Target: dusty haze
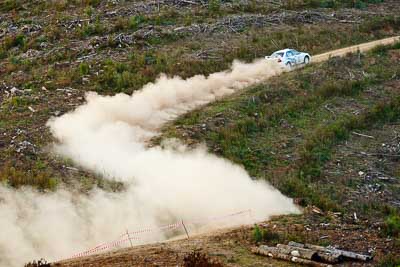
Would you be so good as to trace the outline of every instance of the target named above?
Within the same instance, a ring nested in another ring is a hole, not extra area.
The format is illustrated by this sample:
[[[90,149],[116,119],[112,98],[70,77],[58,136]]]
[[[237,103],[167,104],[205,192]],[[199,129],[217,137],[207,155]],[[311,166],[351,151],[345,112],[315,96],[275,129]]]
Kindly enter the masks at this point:
[[[120,94],[113,96],[100,96],[95,93],[87,94],[87,103],[69,113],[51,120],[47,123],[58,144],[53,145],[56,153],[71,159],[78,165],[108,179],[115,179],[126,184],[126,191],[119,193],[106,193],[96,188],[86,196],[77,195],[65,190],[59,190],[55,193],[39,194],[27,189],[16,190],[0,187],[0,226],[3,230],[0,236],[0,266],[18,266],[30,260],[42,257],[51,260],[56,260],[84,250],[104,241],[113,240],[127,229],[132,230],[143,227],[151,227],[174,222],[180,219],[189,220],[222,215],[251,208],[254,220],[265,219],[272,215],[298,212],[292,201],[266,183],[252,180],[243,168],[210,154],[202,147],[192,150],[171,141],[163,147],[148,148],[145,143],[156,134],[163,124],[192,109],[283,72],[280,67],[264,60],[258,60],[249,64],[234,62],[231,70],[212,74],[207,77],[200,75],[184,80],[179,77],[169,78],[163,75],[154,83],[148,84],[131,96]],[[248,223],[247,217],[233,223]],[[158,239],[165,238],[159,234]]]

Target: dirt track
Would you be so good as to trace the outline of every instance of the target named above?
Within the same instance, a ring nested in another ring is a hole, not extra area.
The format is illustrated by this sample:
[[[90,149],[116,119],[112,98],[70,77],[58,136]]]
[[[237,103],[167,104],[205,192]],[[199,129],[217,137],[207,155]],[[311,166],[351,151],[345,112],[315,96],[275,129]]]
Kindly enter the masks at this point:
[[[358,51],[363,52],[369,51],[370,50],[380,45],[389,45],[394,43],[398,41],[400,41],[400,36],[394,36],[396,37],[392,37],[374,41],[348,47],[340,49],[334,50],[321,54],[313,56],[312,61],[316,63],[325,61],[329,59],[330,57],[343,56],[349,53],[353,53]]]
[[[184,239],[167,242],[134,247],[135,248],[127,248],[112,252],[108,252],[101,254],[56,263],[55,266],[108,266],[112,267],[121,266],[178,266],[177,263],[181,262],[184,255],[194,249],[200,248],[208,252],[213,251],[217,255],[221,254],[227,257],[233,257],[234,253],[238,253],[237,249],[247,255],[248,252],[243,252],[245,244],[238,246],[238,242],[246,242],[247,239],[246,234],[248,227],[240,227],[233,230],[223,230],[213,233],[206,234],[193,237],[188,240]],[[320,54],[313,57],[313,62],[316,63],[325,61],[332,57],[341,56],[359,51],[364,52],[368,51],[380,45],[389,45],[394,43],[400,41],[400,36],[396,36],[339,49]],[[218,245],[222,240],[224,244]],[[270,266],[263,262],[264,266]],[[281,266],[287,266],[283,262]]]

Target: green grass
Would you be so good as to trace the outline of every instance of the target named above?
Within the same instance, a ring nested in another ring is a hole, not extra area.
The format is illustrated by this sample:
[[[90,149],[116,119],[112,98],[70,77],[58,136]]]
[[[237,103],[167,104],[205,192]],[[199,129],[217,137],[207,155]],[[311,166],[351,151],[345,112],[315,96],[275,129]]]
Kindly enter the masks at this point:
[[[58,179],[52,177],[47,171],[40,168],[31,172],[27,172],[21,171],[9,165],[5,165],[0,171],[0,182],[15,188],[18,188],[22,186],[33,186],[41,191],[50,190],[52,191],[56,189],[58,184]]]
[[[107,74],[91,77],[92,82],[83,84],[75,71],[77,66],[71,66],[56,71],[51,78],[54,87],[82,87],[88,90],[95,90],[102,93],[124,92],[129,93],[140,88],[145,84],[155,80],[160,73],[189,77],[200,73],[207,74],[228,68],[234,58],[238,58],[247,61],[270,53],[280,47],[296,47],[301,50],[305,50],[314,54],[331,49],[387,36],[385,29],[392,27],[394,31],[399,30],[398,24],[399,18],[391,16],[368,18],[358,26],[346,25],[323,27],[296,26],[296,32],[291,28],[269,32],[261,32],[257,29],[249,28],[247,37],[238,43],[231,44],[232,48],[219,53],[220,59],[200,60],[183,58],[186,50],[179,48],[181,42],[187,43],[188,47],[198,45],[198,42],[188,41],[185,35],[181,36],[173,32],[151,37],[144,43],[155,47],[143,52],[143,42],[139,40],[137,44],[128,49],[138,60],[118,60],[112,64],[125,64],[127,67],[124,74],[110,70],[109,59],[102,62],[88,62],[93,68],[92,74],[105,70]],[[92,14],[92,22],[76,28],[76,34],[70,32],[66,37],[63,28],[50,25],[44,28],[44,34],[27,37],[21,35],[6,37],[0,48],[0,58],[11,58],[28,49],[40,49],[41,42],[56,42],[61,39],[76,38],[76,35],[85,38],[94,35],[110,34],[107,42],[102,42],[98,52],[110,49],[119,49],[113,39],[117,31],[123,30],[134,31],[149,25],[182,25],[186,23],[187,18],[185,14],[179,14],[170,9],[162,9],[158,14],[140,15],[117,19],[115,23],[105,23],[98,19],[99,14]],[[82,54],[70,49],[62,49],[51,53],[46,57],[38,58],[28,64],[8,64],[6,70],[6,82],[10,83],[8,74],[21,70],[26,73],[26,80],[42,79],[47,76],[48,66],[55,62],[66,61],[73,61]],[[208,16],[209,9],[199,12],[189,23],[201,23],[201,19]],[[82,12],[86,14],[87,8],[93,4],[81,2],[74,5],[82,8]],[[179,46],[171,51],[159,50],[160,46],[175,45]],[[25,80],[18,81],[14,86],[21,87]],[[8,51],[13,47],[20,47],[16,50]],[[147,60],[149,54],[153,60]],[[65,2],[66,7],[72,4]],[[43,9],[51,8],[44,5]],[[208,7],[213,7],[213,1]],[[234,6],[232,12],[237,12]],[[224,14],[229,11],[223,9]],[[146,60],[139,59],[144,56]],[[265,9],[266,13],[272,12]],[[216,18],[210,18],[212,22]]]
[[[155,51],[146,53],[139,56],[135,56],[134,60],[124,63],[127,71],[134,82],[130,83],[122,83],[121,86],[116,85],[116,80],[120,79],[116,73],[110,76],[107,73],[106,81],[101,78],[97,80],[95,86],[97,91],[107,91],[111,88],[118,87],[118,91],[121,91],[129,93],[140,88],[146,83],[153,80],[161,73],[167,73],[170,75],[178,75],[184,77],[189,77],[198,74],[208,74],[228,68],[231,63],[234,59],[240,59],[246,61],[251,61],[256,57],[260,57],[271,53],[279,47],[296,47],[300,50],[308,51],[313,54],[335,48],[370,40],[370,32],[377,27],[383,27],[383,25],[392,25],[399,18],[384,18],[372,22],[366,21],[360,27],[361,30],[356,29],[344,32],[337,30],[323,29],[319,28],[311,29],[308,27],[300,27],[295,34],[291,31],[285,31],[273,32],[267,36],[261,36],[256,33],[253,34],[249,33],[253,36],[251,45],[246,42],[241,43],[238,48],[229,51],[225,51],[221,54],[222,60],[194,61],[185,61],[179,60],[183,53],[179,50],[172,53]],[[177,41],[177,36],[172,35],[159,38],[152,38],[148,41],[153,45],[158,45]],[[383,37],[383,32],[378,30],[374,33],[377,38]],[[108,61],[103,63],[107,69],[110,64]],[[319,42],[320,46],[315,46],[315,42]],[[339,44],[339,46],[332,46],[333,43]],[[146,60],[150,58],[153,60]],[[120,64],[116,62],[113,64]]]
[[[272,231],[266,230],[268,229],[261,228],[256,224],[255,223],[252,233],[252,238],[254,242],[258,243],[263,242],[270,243],[274,243],[275,244],[280,242],[278,241],[282,241],[282,237],[279,234]]]
[[[13,10],[17,10],[23,7],[22,6],[23,1],[21,0],[4,0],[4,1],[0,7],[0,10],[3,11],[8,12]]]
[[[301,159],[299,169],[301,178],[309,180],[316,179],[320,177],[323,166],[330,159],[332,147],[348,138],[351,131],[358,129],[364,129],[372,126],[377,123],[387,123],[397,121],[400,116],[400,97],[398,96],[391,101],[385,101],[377,104],[361,116],[347,116],[331,124],[316,129],[314,134],[306,139],[300,155]]]
[[[120,31],[129,34],[148,26],[163,26],[168,25],[172,28],[195,23],[215,23],[220,16],[247,13],[268,14],[277,9],[269,4],[259,4],[256,0],[240,6],[235,2],[228,5],[220,1],[210,1],[210,5],[193,8],[190,12],[180,12],[168,7],[161,7],[160,12],[112,18],[106,22],[99,19],[103,6],[114,7],[112,3],[101,3],[97,1],[60,1],[52,6],[47,0],[34,3],[23,1],[6,1],[14,13],[15,22],[20,26],[26,24],[33,25],[35,20],[25,15],[29,9],[36,14],[50,13],[49,22],[40,32],[30,35],[18,33],[3,38],[0,50],[3,65],[1,77],[7,85],[12,85],[22,89],[33,89],[32,95],[16,96],[3,101],[1,119],[10,131],[13,125],[29,128],[34,128],[42,123],[49,114],[27,118],[29,105],[42,107],[42,99],[36,95],[44,85],[50,92],[58,88],[71,87],[80,90],[94,90],[104,94],[112,94],[120,92],[130,93],[153,81],[162,73],[187,77],[199,74],[205,75],[228,68],[233,60],[237,58],[247,62],[270,53],[280,47],[292,46],[315,54],[324,51],[387,36],[386,28],[398,29],[398,17],[386,17],[367,19],[360,25],[347,24],[327,27],[323,25],[286,25],[279,31],[263,28],[246,28],[245,32],[232,35],[226,40],[227,44],[216,53],[218,58],[205,60],[190,56],[197,53],[213,40],[195,40],[190,36],[171,33],[164,33],[139,41],[130,47],[118,48],[113,39]],[[307,118],[326,101],[348,97],[357,97],[364,92],[365,84],[373,83],[366,79],[358,77],[355,81],[347,81],[335,76],[326,81],[315,80],[314,69],[309,68],[300,73],[300,79],[288,74],[288,82],[271,86],[257,86],[249,90],[249,96],[236,103],[224,100],[219,101],[212,114],[225,113],[235,109],[234,119],[228,118],[227,127],[204,136],[195,136],[215,145],[215,151],[237,163],[244,165],[251,175],[270,180],[269,168],[278,167],[285,170],[290,162],[271,152],[276,152],[278,145],[270,140],[279,140],[288,145],[286,151],[298,145],[297,141],[286,137],[277,130],[283,119],[297,127],[305,127],[319,120],[329,119],[328,112],[323,112],[313,121]],[[109,39],[94,50],[99,55],[107,55],[111,49],[117,56],[102,60],[97,59],[78,63],[77,58],[86,55],[90,50],[69,49],[69,43],[78,37],[88,41],[94,35],[104,36],[110,34]],[[92,22],[68,31],[58,23],[74,20],[68,9],[73,9],[81,18],[90,18]],[[178,119],[181,123],[193,125],[203,120],[205,116],[200,111]],[[19,56],[30,49],[51,53],[27,61]],[[375,66],[373,72],[375,76],[369,79],[376,83],[393,73],[386,72]],[[292,187],[298,187],[298,191],[309,191],[308,187],[291,181]],[[42,164],[29,161],[36,171],[42,170]],[[51,103],[67,110],[72,108],[65,103]],[[8,151],[1,166],[15,155]],[[317,200],[317,196],[309,195],[309,199]],[[83,81],[82,76],[88,77],[89,82]],[[321,77],[330,73],[318,73]],[[358,72],[361,67],[353,66]],[[50,46],[42,49],[42,44]],[[24,73],[17,76],[11,73]],[[300,108],[304,114],[297,113]],[[332,65],[331,69],[338,68]]]
[[[296,198],[304,205],[312,204],[327,210],[342,210],[341,201],[345,191],[336,190],[320,183],[322,172],[325,165],[332,157],[333,149],[339,144],[348,139],[351,131],[366,129],[397,120],[400,116],[400,96],[391,96],[392,92],[380,89],[381,84],[389,81],[400,74],[400,69],[392,65],[387,50],[396,49],[397,45],[393,46],[376,49],[366,56],[352,55],[342,59],[333,59],[323,64],[309,67],[271,79],[267,83],[255,86],[241,93],[185,115],[174,122],[172,127],[165,127],[166,135],[179,138],[181,134],[178,126],[183,125],[194,127],[212,118],[224,118],[224,124],[206,131],[196,131],[191,138],[206,142],[211,150],[228,159],[245,167],[251,176],[267,179],[287,195]],[[366,110],[360,115],[352,114],[343,110],[346,100],[354,100]],[[364,73],[369,75],[359,75],[351,79],[347,71],[355,73]],[[340,107],[334,114],[325,106]],[[371,97],[369,93],[372,89],[379,97]],[[373,208],[366,208],[366,212],[370,212]]]
[[[346,7],[359,9],[363,9],[367,8],[369,4],[375,4],[384,2],[384,0],[356,0],[352,1],[346,0],[287,0],[286,3],[285,7],[290,9],[309,8],[316,8],[320,7],[325,8],[333,8]]]
[[[84,62],[83,62],[81,63],[80,63],[79,67],[79,71],[82,76],[84,75],[88,75],[90,71],[90,67],[88,63]]]
[[[393,210],[391,213],[385,220],[384,226],[382,230],[384,235],[389,236],[396,238],[396,237],[399,238],[400,236],[400,213]]]
[[[399,255],[393,254],[394,253],[389,253],[383,257],[378,263],[377,266],[380,267],[399,267],[400,265],[400,259]]]

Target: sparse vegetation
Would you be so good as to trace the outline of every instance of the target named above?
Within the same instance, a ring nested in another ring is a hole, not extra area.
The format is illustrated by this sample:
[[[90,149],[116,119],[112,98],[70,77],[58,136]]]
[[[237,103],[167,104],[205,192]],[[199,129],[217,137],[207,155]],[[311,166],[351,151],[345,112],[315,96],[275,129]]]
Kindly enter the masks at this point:
[[[79,66],[79,71],[81,75],[88,75],[90,70],[90,67],[88,63],[84,62],[82,62]]]
[[[39,167],[37,171],[31,172],[24,172],[17,169],[9,165],[5,165],[0,171],[0,183],[16,188],[23,186],[34,186],[40,190],[45,191],[43,190],[47,190],[54,191],[56,188],[58,183],[57,179],[53,178],[49,173],[42,169],[40,165],[35,167]]]
[[[370,110],[361,116],[348,116],[332,124],[317,129],[314,135],[306,139],[304,147],[301,152],[300,156],[302,160],[300,164],[300,176],[303,178],[318,178],[321,174],[321,170],[325,162],[327,162],[330,158],[330,148],[334,145],[348,138],[349,135],[352,130],[365,128],[379,122],[388,123],[398,119],[400,115],[400,97],[396,97],[393,101],[379,103]]]
[[[51,264],[46,261],[47,260],[41,259],[37,261],[30,262],[24,265],[24,267],[51,267]]]
[[[257,243],[263,242],[276,243],[280,240],[280,238],[279,234],[273,232],[260,227],[256,224],[255,223],[252,234],[253,240]]]
[[[144,21],[145,23],[145,19],[146,20],[144,16],[138,15],[136,16],[131,16],[129,19],[129,28],[132,30],[137,30]]]
[[[221,8],[221,4],[220,0],[210,0],[208,4],[209,11],[214,14],[218,14],[219,13]]]
[[[224,126],[210,128],[207,132],[197,132],[192,138],[205,140],[213,150],[233,161],[244,165],[251,175],[265,177],[283,192],[293,197],[301,198],[301,204],[306,205],[314,204],[326,210],[342,210],[340,203],[336,203],[338,197],[326,192],[318,181],[322,179],[325,164],[332,159],[333,148],[350,137],[352,131],[371,128],[375,125],[389,123],[397,120],[399,116],[400,99],[381,90],[382,101],[369,97],[366,92],[378,87],[382,82],[389,81],[399,73],[399,69],[393,67],[386,51],[396,49],[397,45],[374,50],[369,56],[360,58],[356,55],[343,59],[333,59],[317,69],[307,68],[295,74],[287,74],[285,79],[274,79],[267,85],[256,86],[245,93],[212,105],[200,114],[196,111],[181,118],[174,124],[197,125],[205,118],[223,112],[225,120]],[[363,105],[367,105],[361,114],[348,114],[347,112],[330,110],[347,99],[353,99]],[[350,65],[353,70],[371,74],[359,76],[355,79],[351,77],[344,78],[341,69],[340,64]],[[292,145],[289,141],[292,134],[300,135]],[[289,158],[282,161],[281,153],[291,153]],[[292,157],[296,158],[297,168],[292,168],[294,164]],[[372,59],[380,58],[374,64],[370,64]],[[285,172],[275,172],[274,169],[283,169]],[[282,141],[285,145],[282,150],[279,145]],[[322,81],[316,77],[326,77]],[[390,95],[390,101],[386,98],[386,94]],[[375,209],[368,209],[369,213]],[[177,136],[172,132],[172,136]]]
[[[4,1],[1,6],[0,9],[2,11],[8,12],[13,10],[17,10],[21,8],[22,6],[22,2],[24,1],[18,0],[4,0]]]
[[[354,0],[350,1],[346,0],[287,0],[286,3],[286,7],[291,9],[295,9],[309,7],[315,8],[319,7],[326,8],[332,8],[347,7],[352,8],[363,9],[367,8],[369,4],[375,4],[384,2],[384,0]]]
[[[383,227],[383,232],[385,235],[397,238],[400,237],[400,215],[395,211],[393,211],[385,220],[384,229]]]
[[[263,237],[262,233],[258,225],[254,225],[253,234],[253,238],[256,243],[257,241],[257,243],[262,241]]]
[[[217,261],[211,259],[204,254],[195,250],[184,257],[183,267],[220,267],[224,266],[223,264]]]
[[[60,116],[83,103],[85,91],[96,91],[102,94],[131,93],[165,73],[169,76],[178,75],[184,78],[199,74],[205,75],[228,68],[235,58],[248,62],[284,47],[292,47],[309,52],[313,55],[333,49],[399,34],[400,30],[399,4],[394,1],[372,0],[286,0],[282,5],[268,1],[230,1],[210,0],[201,5],[183,1],[174,1],[158,6],[156,2],[146,1],[141,7],[134,1],[73,0],[69,1],[6,1],[1,4],[0,51],[0,183],[13,188],[32,187],[44,193],[63,187],[77,187],[84,193],[96,187],[109,191],[124,191],[124,183],[108,180],[82,170],[78,171],[68,168],[74,164],[47,153],[47,146],[52,140],[45,123],[52,116]],[[348,245],[346,239],[328,237],[320,240],[322,225],[337,226],[344,222],[351,224],[357,214],[357,234],[362,234],[385,247],[389,247],[394,251],[387,255],[379,249],[377,265],[396,266],[400,263],[395,243],[399,236],[400,227],[398,210],[391,210],[399,194],[397,152],[381,151],[389,141],[398,139],[390,134],[400,131],[396,126],[400,114],[399,77],[400,43],[391,47],[378,47],[366,55],[350,55],[342,59],[332,58],[328,62],[287,73],[183,116],[164,129],[164,136],[182,138],[190,145],[205,142],[211,151],[244,167],[252,177],[266,180],[286,195],[295,198],[296,203],[307,208],[299,218],[281,218],[275,224],[292,230],[256,226],[244,233],[240,244],[229,245],[236,253],[235,257],[224,259],[245,266],[255,266],[245,246],[257,242],[271,244],[290,241],[312,242],[320,244]],[[185,266],[223,266],[200,253],[187,254]],[[321,209],[321,214],[308,213],[307,209],[314,206]],[[380,238],[368,236],[362,231],[368,228],[368,233],[380,233]],[[376,222],[382,227],[367,228]],[[335,228],[338,238],[343,233]],[[313,233],[318,226],[321,232]]]
[[[390,254],[384,256],[383,259],[381,259],[377,265],[379,267],[398,267],[400,264],[400,260],[399,255],[396,255],[392,253],[388,253]]]

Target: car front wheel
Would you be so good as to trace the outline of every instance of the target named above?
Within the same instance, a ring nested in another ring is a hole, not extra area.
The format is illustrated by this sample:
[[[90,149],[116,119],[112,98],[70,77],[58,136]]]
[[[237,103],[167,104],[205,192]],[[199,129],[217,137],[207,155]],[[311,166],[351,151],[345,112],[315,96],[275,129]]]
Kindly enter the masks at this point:
[[[291,62],[287,62],[286,65],[287,68],[290,69],[292,68],[292,63]]]

